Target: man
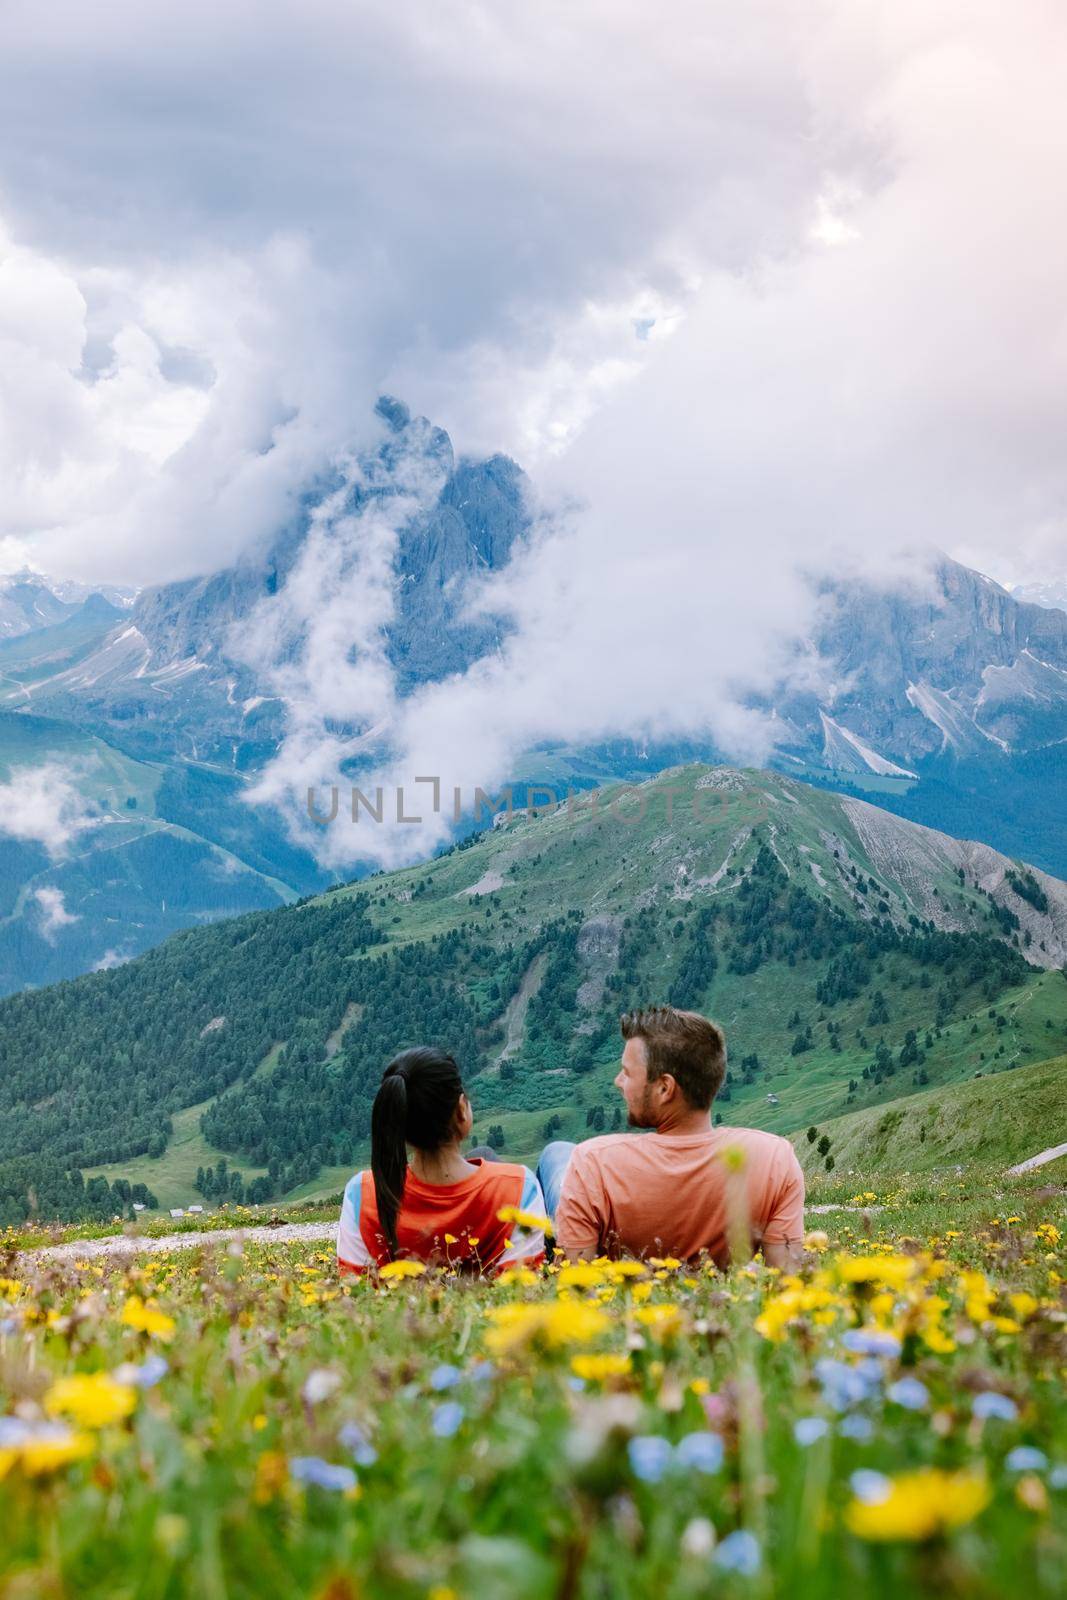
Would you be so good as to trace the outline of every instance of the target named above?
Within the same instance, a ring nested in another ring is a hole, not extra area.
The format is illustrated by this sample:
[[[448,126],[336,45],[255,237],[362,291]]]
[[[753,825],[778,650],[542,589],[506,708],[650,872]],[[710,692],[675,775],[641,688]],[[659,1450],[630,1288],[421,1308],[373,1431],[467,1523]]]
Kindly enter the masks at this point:
[[[761,1246],[767,1264],[788,1271],[799,1265],[803,1242],[804,1175],[787,1139],[754,1129],[711,1126],[711,1105],[725,1077],[726,1043],[720,1027],[698,1013],[655,1007],[626,1014],[620,1021],[625,1046],[615,1083],[625,1097],[630,1127],[654,1130],[646,1136],[611,1134],[573,1146],[560,1141],[546,1148],[539,1171],[549,1213],[555,1216],[558,1247],[571,1261],[624,1252],[636,1255],[694,1259],[704,1252],[721,1267]]]

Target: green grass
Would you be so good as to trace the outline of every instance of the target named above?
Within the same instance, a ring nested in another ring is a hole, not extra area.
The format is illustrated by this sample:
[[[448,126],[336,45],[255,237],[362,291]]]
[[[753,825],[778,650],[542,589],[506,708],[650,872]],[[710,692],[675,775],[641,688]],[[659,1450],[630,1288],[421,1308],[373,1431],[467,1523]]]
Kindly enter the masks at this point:
[[[607,1270],[573,1286],[555,1272],[518,1285],[432,1274],[415,1282],[338,1281],[329,1247],[250,1238],[239,1253],[210,1246],[85,1267],[21,1258],[1,1281],[0,1413],[7,1421],[0,1479],[0,1593],[133,1600],[613,1600],[773,1600],[927,1600],[1014,1595],[1060,1600],[1067,1563],[1067,1429],[1060,1292],[1067,1269],[1062,1206],[1035,1185],[984,1190],[950,1182],[888,1196],[883,1213],[820,1218],[829,1248],[805,1261],[800,1291],[756,1267],[722,1274],[686,1266],[619,1283]],[[857,1521],[856,1473],[925,1476],[888,1528]],[[49,1410],[68,1417],[79,1459],[41,1464],[26,1440]],[[508,1304],[523,1318],[550,1318],[551,1342],[519,1329],[508,1347],[494,1343],[494,1314]],[[937,1521],[944,1473],[982,1482],[959,1516]],[[882,1354],[859,1357],[846,1341],[879,1317]],[[612,1358],[615,1375],[576,1374],[588,1355]],[[1009,1415],[982,1421],[977,1395],[999,1396]],[[859,1384],[843,1401],[832,1393],[843,1367]],[[740,1530],[753,1570],[734,1570]],[[138,1332],[142,1301],[151,1298],[155,1325]],[[327,1464],[343,1471],[332,1487],[314,1482]],[[989,1296],[979,1295],[964,1271],[984,1273]],[[133,1376],[150,1386],[115,1394]]]
[[[836,1171],[884,1177],[898,1172],[926,1172],[952,1164],[996,1163],[1002,1170],[1067,1139],[1067,1055],[1032,1065],[915,1094],[818,1124],[819,1135],[829,1136]],[[817,1171],[824,1161],[802,1131],[792,1139],[807,1169]],[[1046,1181],[1060,1163],[1055,1161],[1033,1175],[1037,1182]]]
[[[127,756],[103,740],[79,728],[60,721],[34,715],[0,712],[0,781],[10,776],[12,768],[58,764],[101,818],[113,813],[128,825],[155,816],[155,797],[161,781],[160,769]],[[128,797],[136,798],[137,804],[132,812],[125,806]]]
[[[156,1196],[163,1210],[201,1203],[207,1211],[210,1204],[195,1188],[196,1171],[199,1166],[214,1166],[223,1153],[208,1144],[200,1130],[200,1118],[210,1101],[178,1111],[172,1116],[173,1134],[162,1156],[153,1159],[146,1155],[126,1161],[99,1166],[85,1170],[86,1179],[100,1174],[110,1181],[124,1176],[133,1184],[143,1181]],[[227,1158],[228,1165],[242,1172],[247,1183],[266,1170]]]

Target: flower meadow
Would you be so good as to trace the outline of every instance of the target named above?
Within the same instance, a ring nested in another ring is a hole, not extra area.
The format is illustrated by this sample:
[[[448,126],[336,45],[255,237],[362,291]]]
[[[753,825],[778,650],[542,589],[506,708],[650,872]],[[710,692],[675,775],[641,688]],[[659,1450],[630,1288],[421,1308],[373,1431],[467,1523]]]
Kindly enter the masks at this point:
[[[933,1208],[886,1207],[880,1214],[839,1213],[808,1238],[803,1270],[787,1278],[757,1263],[725,1273],[668,1260],[552,1264],[483,1281],[400,1262],[365,1280],[338,1279],[331,1251],[249,1236],[164,1254],[55,1263],[11,1253],[0,1271],[0,1595],[7,1596],[414,1598],[436,1600],[593,1596],[762,1596],[1061,1595],[1067,1593],[1067,1254],[1061,1196],[1037,1189],[1012,1196],[1013,1211],[956,1200],[952,1226],[932,1231]]]

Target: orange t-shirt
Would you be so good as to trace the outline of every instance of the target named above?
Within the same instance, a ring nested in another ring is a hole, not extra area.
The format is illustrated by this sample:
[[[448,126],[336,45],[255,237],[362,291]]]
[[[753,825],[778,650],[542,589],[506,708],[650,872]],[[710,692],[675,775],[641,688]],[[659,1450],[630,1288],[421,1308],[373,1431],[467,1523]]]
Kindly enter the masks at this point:
[[[592,1247],[599,1253],[668,1256],[688,1260],[706,1252],[721,1267],[729,1262],[730,1208],[737,1203],[750,1243],[795,1241],[803,1239],[804,1177],[791,1143],[778,1135],[751,1129],[718,1126],[695,1134],[616,1134],[594,1138],[576,1146],[563,1180],[556,1223],[558,1244],[565,1255]],[[735,1176],[721,1157],[732,1148],[744,1155],[743,1171]]]
[[[471,1158],[472,1175],[451,1185],[427,1185],[408,1169],[397,1225],[399,1257],[494,1272],[515,1265],[536,1266],[542,1262],[545,1249],[543,1231],[530,1222],[518,1224],[501,1220],[497,1212],[511,1206],[534,1218],[544,1218],[545,1206],[538,1179],[525,1166]],[[373,1176],[369,1169],[356,1174],[345,1187],[336,1250],[340,1272],[358,1273],[391,1260],[389,1248],[380,1227]]]

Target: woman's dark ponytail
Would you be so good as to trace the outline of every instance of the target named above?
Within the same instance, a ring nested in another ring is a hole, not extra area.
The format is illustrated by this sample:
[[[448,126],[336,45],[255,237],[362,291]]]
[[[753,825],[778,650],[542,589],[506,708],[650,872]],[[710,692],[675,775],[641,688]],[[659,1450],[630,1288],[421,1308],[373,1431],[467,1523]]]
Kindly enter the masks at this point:
[[[371,1163],[379,1220],[392,1254],[397,1250],[397,1220],[404,1193],[407,1167],[406,1138],[407,1116],[407,1085],[403,1073],[391,1066],[387,1071],[373,1104],[371,1122]]]
[[[388,1065],[373,1105],[371,1119],[371,1167],[380,1224],[392,1255],[397,1252],[397,1222],[404,1195],[407,1167],[407,1145],[432,1153],[451,1139],[454,1117],[463,1089],[458,1066],[449,1053],[429,1048],[413,1048],[401,1053]]]

